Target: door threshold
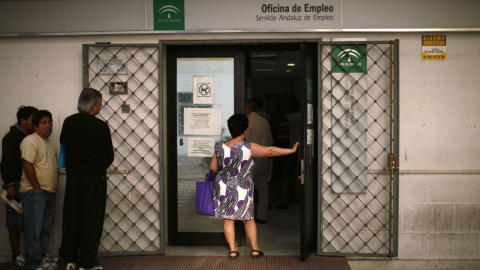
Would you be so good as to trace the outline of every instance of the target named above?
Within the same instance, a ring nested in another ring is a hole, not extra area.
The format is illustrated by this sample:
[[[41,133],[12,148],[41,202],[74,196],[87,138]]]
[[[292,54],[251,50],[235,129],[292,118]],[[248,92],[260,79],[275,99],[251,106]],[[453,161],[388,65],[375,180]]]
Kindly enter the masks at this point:
[[[228,256],[228,248],[221,246],[170,246],[166,248],[165,255],[190,256]],[[298,250],[291,250],[283,249],[285,250],[276,249],[270,250],[264,249],[264,254],[271,256],[298,256],[300,255]],[[244,246],[246,247],[236,247],[241,255],[250,255],[251,251],[250,247]]]

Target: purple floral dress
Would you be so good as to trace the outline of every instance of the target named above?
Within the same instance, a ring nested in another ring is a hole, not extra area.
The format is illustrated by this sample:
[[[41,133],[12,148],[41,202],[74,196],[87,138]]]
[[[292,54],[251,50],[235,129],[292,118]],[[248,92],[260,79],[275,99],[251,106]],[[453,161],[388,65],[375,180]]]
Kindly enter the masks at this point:
[[[219,218],[238,220],[249,220],[254,218],[253,188],[252,173],[255,164],[251,152],[251,146],[250,142],[241,141],[231,148],[222,143],[215,148],[215,152],[217,156],[218,168],[214,186],[214,198],[215,216]]]

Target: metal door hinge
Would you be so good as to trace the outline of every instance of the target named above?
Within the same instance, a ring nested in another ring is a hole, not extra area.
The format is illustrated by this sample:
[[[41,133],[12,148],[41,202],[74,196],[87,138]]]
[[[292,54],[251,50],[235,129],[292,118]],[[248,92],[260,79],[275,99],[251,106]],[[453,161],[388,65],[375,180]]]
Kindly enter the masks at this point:
[[[398,161],[397,156],[393,155],[389,155],[388,160],[389,170],[392,171],[396,171],[398,168]]]

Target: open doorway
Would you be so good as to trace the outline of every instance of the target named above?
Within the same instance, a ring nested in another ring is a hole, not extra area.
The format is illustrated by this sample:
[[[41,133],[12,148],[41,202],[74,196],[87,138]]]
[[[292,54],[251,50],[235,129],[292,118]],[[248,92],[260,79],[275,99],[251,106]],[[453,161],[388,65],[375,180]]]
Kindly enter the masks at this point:
[[[293,143],[300,140],[300,93],[301,77],[300,73],[301,55],[298,48],[277,48],[273,46],[265,46],[261,48],[254,48],[246,53],[246,65],[245,86],[246,100],[252,100],[256,107],[256,113],[268,120],[275,146],[286,147],[291,147]],[[257,218],[258,239],[260,247],[275,255],[300,255],[300,201],[301,187],[298,177],[298,154],[287,157],[270,159],[270,170],[268,186],[268,211],[265,220]],[[259,209],[258,204],[258,192],[255,192],[256,209]]]

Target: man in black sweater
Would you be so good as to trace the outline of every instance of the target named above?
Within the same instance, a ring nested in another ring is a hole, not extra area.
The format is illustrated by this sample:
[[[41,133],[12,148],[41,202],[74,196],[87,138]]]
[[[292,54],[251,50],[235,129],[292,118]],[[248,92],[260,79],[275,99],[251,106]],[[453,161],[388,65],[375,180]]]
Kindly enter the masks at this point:
[[[88,269],[101,270],[102,266],[98,266],[97,253],[100,239],[102,234],[106,203],[106,191],[107,185],[106,170],[112,164],[114,156],[110,130],[105,122],[95,117],[99,113],[102,106],[102,94],[97,90],[89,88],[83,90],[79,97],[77,109],[79,113],[70,116],[65,119],[60,136],[60,141],[65,151],[65,164],[67,175],[63,215],[63,223],[62,227],[63,235],[59,255],[65,261],[67,270]]]
[[[23,169],[20,148],[20,144],[24,138],[34,132],[32,120],[33,115],[38,112],[37,108],[29,106],[21,106],[18,110],[16,115],[17,119],[17,123],[10,127],[10,131],[5,135],[2,141],[1,175],[4,182],[2,188],[6,190],[7,194],[6,196],[9,200],[14,199],[18,202],[20,201],[19,194],[19,185],[21,178]],[[6,210],[6,223],[9,235],[12,253],[11,268],[23,268],[25,261],[19,250],[19,242],[20,232],[24,230],[22,213],[21,215],[7,205]]]

